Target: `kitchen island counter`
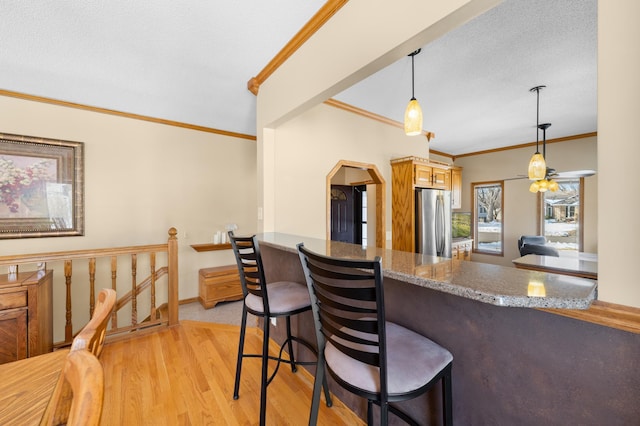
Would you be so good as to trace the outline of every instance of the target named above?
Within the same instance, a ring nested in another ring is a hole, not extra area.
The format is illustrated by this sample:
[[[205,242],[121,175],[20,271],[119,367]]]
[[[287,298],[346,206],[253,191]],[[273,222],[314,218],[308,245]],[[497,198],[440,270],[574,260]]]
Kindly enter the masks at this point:
[[[640,413],[636,390],[640,389],[640,371],[637,367],[640,342],[636,334],[557,314],[591,311],[574,309],[588,307],[595,296],[596,282],[587,279],[471,262],[429,257],[391,250],[385,250],[279,233],[258,234],[267,281],[291,281],[306,285],[296,245],[302,241],[312,251],[338,257],[367,258],[382,257],[386,319],[408,328],[447,348],[453,355],[453,408],[455,425],[503,425],[536,426],[542,424],[637,424]],[[439,391],[437,387],[425,396],[401,403],[403,409],[422,424],[438,424],[441,404]],[[366,418],[366,401],[345,391],[329,378],[331,392],[362,417]],[[315,343],[315,330],[311,313],[306,312],[292,319],[293,334]],[[287,337],[284,323],[272,327],[271,337],[280,343]],[[298,359],[312,361],[316,358],[304,350],[297,350]],[[550,306],[566,309],[535,309]]]
[[[574,277],[523,270],[508,267],[436,257],[399,251],[361,246],[357,245],[280,233],[264,233],[257,236],[262,245],[267,245],[297,253],[296,245],[302,241],[308,249],[318,253],[336,257],[373,259],[376,255],[381,257],[384,277],[493,305],[512,307],[570,309],[588,309],[596,294],[596,281]]]

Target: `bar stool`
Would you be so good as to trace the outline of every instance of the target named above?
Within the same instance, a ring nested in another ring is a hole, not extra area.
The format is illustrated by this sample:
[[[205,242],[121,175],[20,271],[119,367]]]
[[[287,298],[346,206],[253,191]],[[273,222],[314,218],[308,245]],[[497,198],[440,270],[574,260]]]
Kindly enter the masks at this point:
[[[452,402],[451,379],[452,357],[451,353],[427,338],[397,324],[385,320],[384,299],[381,259],[369,260],[337,259],[310,252],[301,242],[298,249],[311,299],[318,343],[318,367],[316,372],[309,424],[316,425],[320,393],[319,385],[325,378],[324,364],[336,382],[350,392],[367,399],[367,424],[373,423],[372,404],[380,405],[380,425],[388,425],[388,411],[410,424],[418,424],[408,415],[389,403],[412,399],[424,393],[437,383],[442,382],[444,425],[452,425]]]
[[[234,390],[234,399],[238,399],[242,364],[243,358],[261,358],[262,362],[260,407],[260,425],[264,425],[266,418],[266,405],[267,387],[276,375],[281,363],[289,363],[293,372],[297,372],[297,365],[315,365],[317,362],[302,362],[294,360],[293,341],[304,346],[316,355],[316,349],[308,342],[291,334],[291,316],[311,310],[309,294],[304,284],[286,281],[267,283],[265,276],[258,240],[255,236],[247,237],[234,236],[233,231],[229,231],[229,237],[237,262],[244,299],[242,314]],[[261,354],[244,354],[244,345],[246,329],[247,313],[263,318],[263,345]],[[287,338],[281,345],[278,357],[270,356],[268,352],[269,344],[270,318],[285,317]],[[329,408],[332,404],[325,376],[322,382],[324,386],[326,403]],[[268,374],[269,359],[277,362],[271,375]],[[289,353],[288,359],[281,357],[286,345]]]

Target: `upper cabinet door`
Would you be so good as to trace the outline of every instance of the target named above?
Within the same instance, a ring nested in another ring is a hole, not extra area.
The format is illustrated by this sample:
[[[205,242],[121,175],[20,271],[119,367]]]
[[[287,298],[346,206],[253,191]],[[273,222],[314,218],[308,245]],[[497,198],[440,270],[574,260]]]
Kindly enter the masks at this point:
[[[458,209],[462,207],[462,169],[459,167],[454,167],[451,171],[451,191],[452,209]]]

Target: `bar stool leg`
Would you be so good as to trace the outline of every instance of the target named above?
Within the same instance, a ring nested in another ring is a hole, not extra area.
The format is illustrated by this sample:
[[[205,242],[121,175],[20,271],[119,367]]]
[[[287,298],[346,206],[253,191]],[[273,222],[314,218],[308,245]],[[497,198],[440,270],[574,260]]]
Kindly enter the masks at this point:
[[[242,366],[243,356],[245,337],[246,324],[247,318],[247,313],[246,306],[243,305],[242,315],[241,322],[240,335],[237,360],[235,381],[233,398],[236,400],[239,398],[239,391],[241,371]]]
[[[264,317],[263,324],[263,340],[262,363],[261,391],[260,402],[260,425],[263,426],[266,424],[266,399],[267,395],[269,354],[268,355],[269,348],[270,322],[268,317]]]
[[[315,375],[314,386],[312,396],[312,401],[309,419],[309,426],[315,426],[317,423],[317,419],[319,411],[320,399],[320,388],[322,384],[326,382],[325,370],[324,365],[324,357],[319,354],[318,357],[318,362]]]
[[[297,367],[295,361],[294,353],[293,351],[291,327],[291,318],[290,316],[286,316],[286,328],[288,345],[289,355],[291,363],[291,369],[293,373],[297,372]]]

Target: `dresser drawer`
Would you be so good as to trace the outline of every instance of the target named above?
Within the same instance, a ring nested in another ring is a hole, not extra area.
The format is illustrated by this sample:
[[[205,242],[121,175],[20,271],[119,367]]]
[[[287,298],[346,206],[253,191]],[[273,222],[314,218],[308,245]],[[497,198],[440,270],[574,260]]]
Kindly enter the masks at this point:
[[[23,307],[27,306],[27,292],[23,290],[24,291],[17,291],[5,293],[0,293],[0,311],[3,310]]]

